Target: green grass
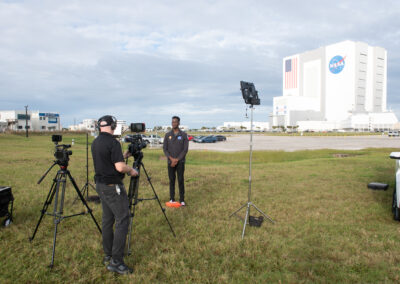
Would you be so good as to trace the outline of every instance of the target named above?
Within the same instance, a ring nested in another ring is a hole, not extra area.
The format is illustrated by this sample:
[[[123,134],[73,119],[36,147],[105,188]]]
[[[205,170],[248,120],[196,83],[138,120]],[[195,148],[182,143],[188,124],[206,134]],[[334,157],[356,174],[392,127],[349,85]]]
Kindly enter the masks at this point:
[[[47,267],[51,258],[53,223],[51,216],[45,217],[33,242],[28,241],[36,223],[55,174],[55,170],[38,186],[37,181],[52,162],[53,146],[50,136],[32,136],[27,139],[18,135],[0,135],[0,185],[12,185],[15,201],[15,218],[12,226],[0,229],[1,266],[0,283],[52,283],[56,282],[107,283],[268,283],[272,282],[295,283],[324,282],[335,283],[357,282],[368,283],[400,281],[400,224],[392,220],[391,205],[395,162],[387,157],[392,149],[368,149],[360,151],[346,151],[326,150],[292,152],[272,151],[254,152],[253,177],[253,202],[275,220],[276,224],[264,222],[261,228],[247,227],[245,239],[241,240],[242,221],[229,215],[247,201],[248,171],[248,152],[222,153],[206,151],[189,151],[185,175],[188,207],[181,209],[167,209],[167,214],[177,234],[173,237],[155,200],[140,203],[135,217],[132,244],[133,254],[124,260],[136,270],[131,276],[117,276],[107,271],[101,263],[102,255],[101,237],[89,215],[63,220],[59,226],[55,264],[51,272]],[[144,149],[144,162],[162,203],[168,199],[168,182],[166,164],[161,150]],[[78,134],[66,134],[63,143],[70,143],[74,137],[75,143],[69,169],[81,188],[85,182],[85,136]],[[79,204],[71,205],[76,195],[69,184],[65,204],[65,214],[80,212],[83,207]],[[367,190],[366,184],[373,181],[390,183],[390,190],[385,192]],[[142,197],[151,196],[151,190],[142,177],[140,191]],[[101,222],[101,205],[90,203],[97,221]],[[334,158],[337,153],[350,154],[345,158]],[[89,172],[93,173],[91,158]]]

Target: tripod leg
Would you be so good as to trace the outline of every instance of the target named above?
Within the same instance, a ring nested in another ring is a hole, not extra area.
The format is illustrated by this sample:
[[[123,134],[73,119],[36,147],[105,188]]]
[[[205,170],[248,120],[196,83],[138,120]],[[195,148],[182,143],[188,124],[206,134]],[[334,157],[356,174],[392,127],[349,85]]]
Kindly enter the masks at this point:
[[[53,243],[52,254],[52,258],[49,267],[52,268],[54,264],[55,253],[56,245],[56,241],[58,225],[61,221],[62,211],[63,204],[60,204],[60,209],[58,209],[58,198],[60,183],[62,183],[62,195],[61,200],[63,200],[63,198],[65,191],[66,180],[65,173],[63,173],[59,175],[59,179],[57,180],[55,196],[54,209],[53,213],[54,217],[54,227],[55,225],[54,232]]]
[[[131,210],[130,211],[130,216],[128,232],[128,236],[127,251],[127,255],[131,255],[130,245],[131,241],[131,237],[133,225],[133,219],[134,217],[136,204],[133,204],[133,206]]]
[[[102,232],[101,229],[94,216],[91,209],[88,205],[81,193],[75,181],[69,171],[67,171],[67,174],[77,193],[83,204],[84,204],[92,218],[98,229],[101,235]]]
[[[167,222],[174,237],[176,237],[176,235],[169,220],[166,215],[165,210],[162,206],[161,202],[160,201],[154,188],[150,178],[147,172],[143,163],[141,163],[141,164],[146,175],[148,181],[153,191],[154,195],[157,200],[161,210],[162,211]]]
[[[130,247],[131,239],[133,224],[133,219],[135,215],[135,211],[137,203],[138,186],[139,182],[140,172],[139,170],[139,174],[137,177],[131,178],[130,186],[129,191],[129,202],[130,216],[128,232],[127,254],[127,255],[131,255],[131,251]],[[133,200],[133,205],[132,203]]]
[[[246,212],[244,223],[242,234],[242,240],[244,237],[246,227],[249,214],[250,208],[250,203],[247,203],[247,207]]]
[[[242,209],[247,206],[247,203],[245,204],[238,209],[229,216],[230,217],[231,217],[241,210]]]
[[[259,212],[267,218],[271,223],[275,223],[276,222],[262,211],[255,205],[252,203],[251,202],[251,206],[252,206]]]
[[[127,255],[131,255],[130,245],[131,241],[131,237],[133,225],[133,219],[135,215],[135,212],[136,206],[138,202],[138,191],[140,176],[141,171],[140,168],[140,163],[137,167],[138,175],[130,178],[129,191],[128,189],[129,208],[130,212],[129,223],[128,233],[127,250]]]
[[[85,192],[87,196],[88,194],[88,189],[87,184],[85,184],[80,191],[83,197],[84,195],[85,197]],[[80,197],[76,197],[72,204],[74,205],[79,198]],[[87,198],[86,199],[87,201]]]
[[[41,214],[39,218],[38,222],[32,235],[29,239],[30,243],[34,238],[40,225],[45,213],[46,213],[48,207],[51,203],[53,199],[54,195],[56,191],[56,180],[58,180],[59,174],[60,173],[57,173],[49,192],[45,201],[43,207],[41,211]]]

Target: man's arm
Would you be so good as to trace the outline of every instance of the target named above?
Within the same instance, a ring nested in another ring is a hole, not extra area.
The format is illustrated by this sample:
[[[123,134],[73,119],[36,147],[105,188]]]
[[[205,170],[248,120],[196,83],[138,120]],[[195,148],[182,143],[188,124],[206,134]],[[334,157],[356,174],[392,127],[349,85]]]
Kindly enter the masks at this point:
[[[163,151],[166,157],[168,158],[172,157],[171,156],[168,150],[168,138],[167,140],[168,136],[167,136],[168,134],[169,133],[165,134],[164,140],[163,143]]]
[[[177,158],[177,160],[182,160],[186,155],[188,151],[189,142],[188,139],[187,135],[184,135],[184,141],[183,150],[179,155]]]
[[[117,171],[123,173],[127,173],[132,176],[137,176],[138,174],[138,172],[134,169],[123,162],[118,162],[114,164]]]
[[[121,173],[127,173],[131,175],[131,176],[135,176],[139,173],[131,167],[127,165],[124,161],[124,154],[122,153],[122,149],[120,144],[116,141],[115,142],[111,150],[111,159],[117,171]]]

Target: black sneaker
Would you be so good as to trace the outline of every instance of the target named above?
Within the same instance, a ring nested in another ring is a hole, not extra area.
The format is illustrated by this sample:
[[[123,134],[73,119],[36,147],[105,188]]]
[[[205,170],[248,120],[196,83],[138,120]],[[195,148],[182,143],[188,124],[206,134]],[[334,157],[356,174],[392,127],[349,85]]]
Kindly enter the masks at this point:
[[[129,267],[125,264],[122,262],[114,262],[114,261],[112,258],[110,262],[107,266],[107,269],[110,271],[115,272],[121,274],[128,274],[133,273],[133,269]]]
[[[104,255],[103,261],[103,265],[108,265],[112,257],[110,255],[106,255],[105,257]]]

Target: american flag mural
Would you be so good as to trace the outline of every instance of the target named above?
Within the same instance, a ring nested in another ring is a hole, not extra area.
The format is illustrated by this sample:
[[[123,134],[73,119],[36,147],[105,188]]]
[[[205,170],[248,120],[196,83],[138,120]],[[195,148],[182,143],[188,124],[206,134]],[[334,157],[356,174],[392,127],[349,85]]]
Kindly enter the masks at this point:
[[[285,89],[288,89],[297,88],[297,84],[298,84],[297,80],[298,68],[298,60],[295,56],[295,58],[293,58],[285,60],[285,74],[284,72],[285,80]]]

